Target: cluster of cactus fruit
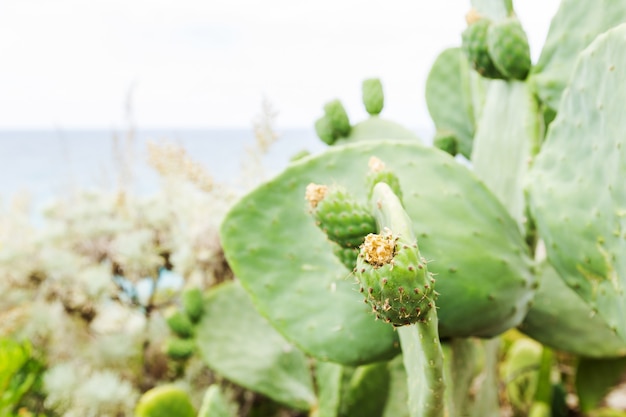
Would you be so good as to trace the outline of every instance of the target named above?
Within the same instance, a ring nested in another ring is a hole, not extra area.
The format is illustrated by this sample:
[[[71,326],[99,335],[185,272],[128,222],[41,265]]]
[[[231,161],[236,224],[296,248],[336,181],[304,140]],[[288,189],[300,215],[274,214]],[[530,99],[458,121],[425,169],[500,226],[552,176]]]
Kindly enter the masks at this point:
[[[227,214],[220,231],[225,255],[240,284],[218,291],[225,296],[221,309],[228,309],[227,293],[272,342],[270,357],[277,359],[272,370],[251,362],[256,382],[241,377],[240,370],[223,367],[223,375],[316,417],[363,416],[440,417],[445,415],[500,416],[498,359],[500,335],[515,328],[527,337],[509,350],[504,368],[507,376],[529,366],[538,367],[533,376],[519,379],[519,386],[507,387],[510,402],[519,415],[563,415],[564,381],[555,375],[555,350],[578,356],[580,411],[590,413],[600,402],[599,388],[586,381],[601,381],[606,389],[626,367],[626,199],[626,149],[622,133],[626,128],[620,103],[626,99],[626,4],[604,0],[595,4],[564,0],[554,18],[540,59],[531,66],[528,41],[509,1],[474,1],[461,47],[445,50],[434,63],[426,84],[427,105],[437,130],[433,146],[424,146],[412,131],[380,117],[383,106],[382,84],[374,79],[363,83],[364,104],[371,117],[353,125],[338,99],[328,103],[315,127],[321,139],[331,146],[324,153],[297,158],[283,173],[244,196]],[[210,327],[205,326],[198,346],[209,363],[219,362],[207,347]],[[356,413],[350,406],[356,398],[369,401]],[[471,164],[458,163],[457,153],[469,160]],[[307,357],[316,361],[311,375]]]
[[[177,360],[185,360],[192,356],[195,350],[195,343],[193,339],[194,333],[194,325],[198,323],[203,313],[203,296],[200,288],[191,288],[186,290],[182,294],[182,310],[174,306],[166,312],[166,322],[174,336],[168,338],[166,342],[165,351],[170,358]]]

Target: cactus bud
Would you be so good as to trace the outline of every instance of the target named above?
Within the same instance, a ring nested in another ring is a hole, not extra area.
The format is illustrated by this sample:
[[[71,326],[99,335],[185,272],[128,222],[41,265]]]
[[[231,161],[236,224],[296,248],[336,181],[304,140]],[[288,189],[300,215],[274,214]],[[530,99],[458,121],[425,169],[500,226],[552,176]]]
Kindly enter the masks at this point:
[[[366,110],[370,115],[375,116],[379,114],[382,110],[384,105],[384,97],[382,85],[381,81],[378,79],[365,79],[362,84],[362,97]]]
[[[348,136],[351,130],[350,122],[347,114],[340,100],[334,100],[329,102],[324,106],[325,118],[327,119],[335,139]]]

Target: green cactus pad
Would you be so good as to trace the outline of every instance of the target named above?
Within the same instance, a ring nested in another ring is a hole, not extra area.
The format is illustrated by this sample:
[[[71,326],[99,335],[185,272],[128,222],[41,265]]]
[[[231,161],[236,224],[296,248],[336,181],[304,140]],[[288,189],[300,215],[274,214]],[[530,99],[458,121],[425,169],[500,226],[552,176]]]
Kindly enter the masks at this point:
[[[433,140],[433,145],[437,148],[453,156],[457,155],[459,147],[459,139],[451,132],[446,132],[438,131],[435,136]]]
[[[182,338],[190,338],[193,334],[193,325],[189,317],[182,311],[175,308],[173,308],[168,311],[166,311],[165,316],[166,322],[169,327],[174,333]]]
[[[195,348],[195,341],[192,339],[184,339],[171,337],[166,341],[165,350],[166,354],[172,359],[183,360],[187,359],[193,355]]]
[[[525,230],[525,217],[526,203],[524,193],[524,181],[528,171],[529,161],[539,148],[541,129],[540,117],[534,97],[527,84],[515,81],[510,82],[494,81],[489,84],[484,110],[478,125],[471,159],[476,173],[507,208],[512,217],[517,221],[521,230]]]
[[[362,94],[363,102],[365,106],[366,110],[370,115],[375,116],[379,114],[382,110],[384,105],[384,97],[382,85],[381,81],[378,79],[368,79],[363,81],[362,86]]]
[[[173,385],[164,385],[152,389],[143,394],[140,399],[135,410],[135,417],[195,417],[196,413],[188,394],[183,390]]]
[[[423,257],[435,260],[428,267],[437,276],[441,336],[495,335],[521,322],[532,294],[532,277],[524,241],[516,225],[504,208],[472,172],[439,150],[406,141],[378,141],[331,148],[324,153],[293,164],[283,173],[244,197],[228,213],[221,227],[222,243],[229,263],[258,308],[280,332],[313,356],[342,363],[363,363],[389,358],[398,352],[396,335],[391,326],[375,320],[370,308],[364,302],[350,274],[333,253],[332,244],[310,218],[303,194],[308,183],[337,183],[346,187],[359,199],[365,200],[368,191],[364,184],[371,156],[377,156],[398,176],[403,192],[404,207],[413,220]]]
[[[519,327],[522,332],[542,343],[555,349],[572,353],[583,356],[598,358],[626,356],[626,342],[615,335],[606,322],[572,290],[549,264],[545,264],[537,271],[539,287],[527,316]]]
[[[365,365],[357,368],[352,375],[342,399],[341,409],[339,415],[341,417],[379,417],[383,415],[389,392],[391,377],[387,362],[379,362],[373,364]]]
[[[317,224],[326,234],[330,240],[346,248],[355,248],[359,247],[368,233],[372,233],[376,231],[376,223],[374,218],[367,207],[361,203],[343,188],[338,186],[332,186],[327,188],[325,195],[321,201],[315,203],[316,207],[312,208],[312,212]]]
[[[592,3],[578,0],[562,0],[556,14],[552,20],[545,44],[537,63],[532,70],[532,81],[541,100],[545,102],[553,109],[558,109],[561,94],[569,81],[579,53],[585,48],[600,34],[621,23],[626,21],[626,2],[611,0],[597,0]]]
[[[425,94],[428,110],[439,133],[455,137],[457,141],[453,154],[460,153],[469,159],[472,151],[472,143],[475,132],[475,115],[479,113],[476,107],[480,107],[482,103],[474,103],[474,98],[480,96],[480,84],[487,81],[471,70],[467,57],[460,48],[451,48],[443,51],[436,59],[428,75],[426,83]],[[451,153],[450,147],[446,147],[446,151]],[[439,147],[436,142],[435,146]]]
[[[372,157],[368,163],[369,169],[366,180],[367,184],[367,189],[369,190],[367,198],[370,200],[373,193],[374,188],[377,183],[382,182],[388,185],[399,199],[402,200],[402,192],[398,176],[393,172],[387,168],[383,161],[379,160],[378,158]]]
[[[529,204],[540,235],[546,244],[548,258],[557,271],[593,311],[599,315],[622,341],[626,341],[626,228],[626,143],[622,135],[626,128],[626,119],[623,114],[623,103],[626,98],[626,25],[621,25],[600,36],[580,55],[568,87],[563,94],[556,119],[552,123],[545,142],[530,172],[529,179]]]
[[[511,17],[500,21],[494,22],[489,28],[487,40],[488,46],[488,52],[492,59],[493,63],[500,73],[511,79],[524,80],[530,71],[531,65],[530,48],[526,34],[518,19],[514,17]]]
[[[196,323],[202,315],[203,309],[203,300],[202,291],[198,288],[192,288],[184,291],[182,295],[182,302],[184,310],[187,315],[190,319],[192,323]]]
[[[483,77],[495,79],[505,79],[504,75],[496,68],[488,50],[488,35],[489,29],[492,24],[491,20],[483,18],[468,26],[462,34],[462,47],[473,68]]]
[[[226,378],[242,386],[265,395],[277,401],[297,409],[309,410],[315,402],[312,378],[309,367],[309,359],[299,350],[277,333],[255,309],[246,293],[238,283],[231,281],[212,288],[206,295],[203,316],[197,327],[196,343],[201,357],[209,367]]]
[[[361,141],[388,139],[401,140],[408,140],[417,142],[421,142],[415,132],[396,123],[376,116],[360,122],[353,126],[351,131],[348,137],[337,140],[336,144],[341,145]]]
[[[316,132],[318,136],[322,141],[328,145],[332,145],[338,140],[334,133],[330,122],[329,117],[323,116],[317,120],[314,125]]]

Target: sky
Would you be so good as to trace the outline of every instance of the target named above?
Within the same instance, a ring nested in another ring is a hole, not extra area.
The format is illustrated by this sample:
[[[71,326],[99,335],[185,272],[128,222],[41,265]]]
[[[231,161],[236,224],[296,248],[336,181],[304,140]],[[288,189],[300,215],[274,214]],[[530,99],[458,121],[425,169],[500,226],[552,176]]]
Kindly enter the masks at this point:
[[[459,45],[470,0],[120,0],[0,0],[0,129],[124,128],[131,121],[137,128],[247,128],[259,113],[265,98],[278,113],[276,123],[279,128],[310,127],[321,114],[325,101],[340,98],[354,121],[366,117],[361,101],[361,83],[364,78],[380,77],[386,94],[383,116],[415,129],[431,124],[424,99],[424,85],[430,67],[442,49]],[[537,58],[559,1],[555,0],[517,0],[516,12],[527,32],[533,57]]]

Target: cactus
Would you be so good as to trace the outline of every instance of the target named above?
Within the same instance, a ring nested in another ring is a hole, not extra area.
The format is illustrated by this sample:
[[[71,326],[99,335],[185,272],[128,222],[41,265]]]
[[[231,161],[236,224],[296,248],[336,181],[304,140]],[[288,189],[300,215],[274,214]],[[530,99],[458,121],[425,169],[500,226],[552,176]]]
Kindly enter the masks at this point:
[[[173,416],[182,417],[195,417],[196,413],[188,394],[183,390],[173,385],[164,385],[152,389],[143,394],[138,403],[135,412],[135,417],[169,417]]]
[[[531,65],[530,49],[526,34],[518,19],[514,17],[510,17],[499,21],[494,22],[489,28],[487,36],[488,52],[497,70],[508,79],[524,80],[530,71]]]
[[[562,93],[570,79],[574,65],[580,52],[584,49],[600,34],[621,23],[626,21],[626,3],[612,0],[597,0],[592,5],[576,0],[562,0],[558,10],[552,20],[545,44],[536,65],[532,70],[530,80],[539,98],[551,108],[557,111]]]
[[[496,66],[489,52],[488,36],[492,25],[492,20],[485,18],[481,18],[476,21],[469,24],[462,35],[463,45],[462,43],[463,50],[472,66],[481,76],[493,79],[504,79],[505,77]]]
[[[236,282],[227,282],[213,288],[206,294],[203,315],[197,327],[196,342],[200,356],[209,367],[228,379],[242,386],[265,395],[277,401],[297,409],[309,410],[316,401],[308,360],[302,352],[288,342],[257,313],[245,291]]]
[[[350,275],[333,253],[332,245],[309,218],[302,196],[308,183],[331,183],[340,178],[341,184],[352,192],[356,199],[364,201],[368,192],[365,186],[368,161],[374,155],[383,160],[389,169],[396,173],[403,192],[404,205],[419,233],[423,257],[436,260],[429,269],[437,276],[440,287],[440,333],[445,336],[494,335],[521,322],[533,293],[529,259],[519,229],[504,208],[468,169],[439,151],[406,141],[359,142],[351,146],[334,147],[322,154],[290,166],[286,171],[242,199],[230,211],[222,224],[221,235],[227,259],[246,290],[252,294],[255,305],[279,331],[309,354],[319,358],[349,364],[365,363],[392,357],[397,353],[396,334],[384,323],[372,321],[366,305],[355,303],[359,296],[346,278]],[[414,178],[429,178],[416,187]]]
[[[435,141],[436,146],[454,155],[460,153],[469,159],[471,155],[473,139],[475,134],[476,120],[479,116],[482,105],[481,94],[485,80],[470,69],[467,57],[460,48],[450,48],[443,51],[436,59],[427,77],[425,92],[426,101],[430,115],[434,122],[437,130]],[[445,138],[445,149],[437,145],[438,137]]]
[[[557,116],[552,124],[545,142],[531,169],[528,179],[529,204],[540,234],[546,243],[548,259],[565,281],[605,323],[622,342],[626,342],[626,268],[626,258],[620,255],[626,251],[624,225],[626,190],[622,185],[626,172],[626,149],[620,136],[615,134],[626,127],[621,108],[615,105],[617,97],[626,97],[626,88],[621,80],[626,74],[626,54],[621,53],[626,47],[626,25],[620,25],[597,38],[580,56],[572,75],[570,86],[563,95]]]
[[[384,98],[382,84],[379,79],[365,79],[362,84],[362,90],[363,102],[367,112],[372,116],[376,116],[382,111],[384,104]]]

